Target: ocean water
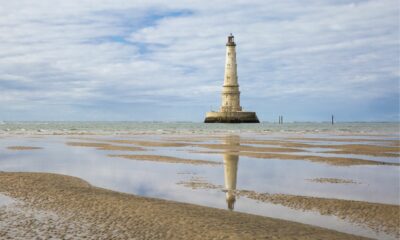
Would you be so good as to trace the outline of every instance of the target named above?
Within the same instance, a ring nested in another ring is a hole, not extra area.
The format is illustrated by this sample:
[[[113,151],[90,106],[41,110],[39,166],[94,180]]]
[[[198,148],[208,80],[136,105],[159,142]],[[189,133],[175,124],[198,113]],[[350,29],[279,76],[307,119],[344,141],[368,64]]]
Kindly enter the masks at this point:
[[[0,121],[0,134],[76,134],[145,134],[167,134],[171,133],[194,134],[233,133],[251,133],[264,134],[289,133],[312,134],[339,134],[343,135],[366,134],[378,134],[396,136],[400,136],[400,124],[397,122],[343,122],[332,124],[328,122],[298,122],[279,124],[266,122],[258,124],[210,124],[187,122],[77,122],[4,122]]]

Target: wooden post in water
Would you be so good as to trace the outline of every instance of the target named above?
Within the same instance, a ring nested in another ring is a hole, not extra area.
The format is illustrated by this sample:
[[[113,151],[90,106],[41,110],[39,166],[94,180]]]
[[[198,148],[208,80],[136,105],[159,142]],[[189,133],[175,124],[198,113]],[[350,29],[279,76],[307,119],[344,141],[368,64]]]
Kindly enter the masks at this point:
[[[331,120],[331,124],[334,125],[334,115],[332,115]]]

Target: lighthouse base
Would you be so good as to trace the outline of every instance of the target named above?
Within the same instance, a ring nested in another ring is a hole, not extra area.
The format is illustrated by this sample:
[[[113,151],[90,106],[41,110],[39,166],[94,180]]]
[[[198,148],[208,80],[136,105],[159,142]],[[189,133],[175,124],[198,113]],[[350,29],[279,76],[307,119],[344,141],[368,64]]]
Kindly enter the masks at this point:
[[[250,112],[239,111],[235,112],[208,112],[206,113],[206,117],[204,121],[206,123],[259,123],[259,121],[255,112]]]

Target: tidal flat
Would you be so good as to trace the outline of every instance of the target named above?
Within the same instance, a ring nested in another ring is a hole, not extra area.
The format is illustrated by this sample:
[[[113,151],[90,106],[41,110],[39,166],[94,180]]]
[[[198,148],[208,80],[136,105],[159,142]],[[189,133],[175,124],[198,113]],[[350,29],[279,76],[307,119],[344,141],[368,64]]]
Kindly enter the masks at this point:
[[[23,238],[35,236],[80,237],[96,236],[100,238],[177,239],[270,239],[360,239],[364,238],[395,239],[400,237],[399,139],[397,134],[279,133],[270,134],[226,131],[210,133],[134,133],[112,134],[108,133],[72,134],[3,134],[0,140],[0,237]],[[34,233],[31,226],[37,229]]]

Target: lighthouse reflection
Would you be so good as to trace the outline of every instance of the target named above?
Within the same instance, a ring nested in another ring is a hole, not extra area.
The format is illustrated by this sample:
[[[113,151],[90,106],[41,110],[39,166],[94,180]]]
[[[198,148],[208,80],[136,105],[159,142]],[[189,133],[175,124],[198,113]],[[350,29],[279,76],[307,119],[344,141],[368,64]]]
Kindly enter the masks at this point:
[[[224,175],[226,196],[226,200],[228,209],[233,210],[236,199],[236,194],[237,174],[239,158],[240,137],[235,135],[236,136],[228,136],[224,138],[224,143],[227,147],[223,155],[224,167]]]

